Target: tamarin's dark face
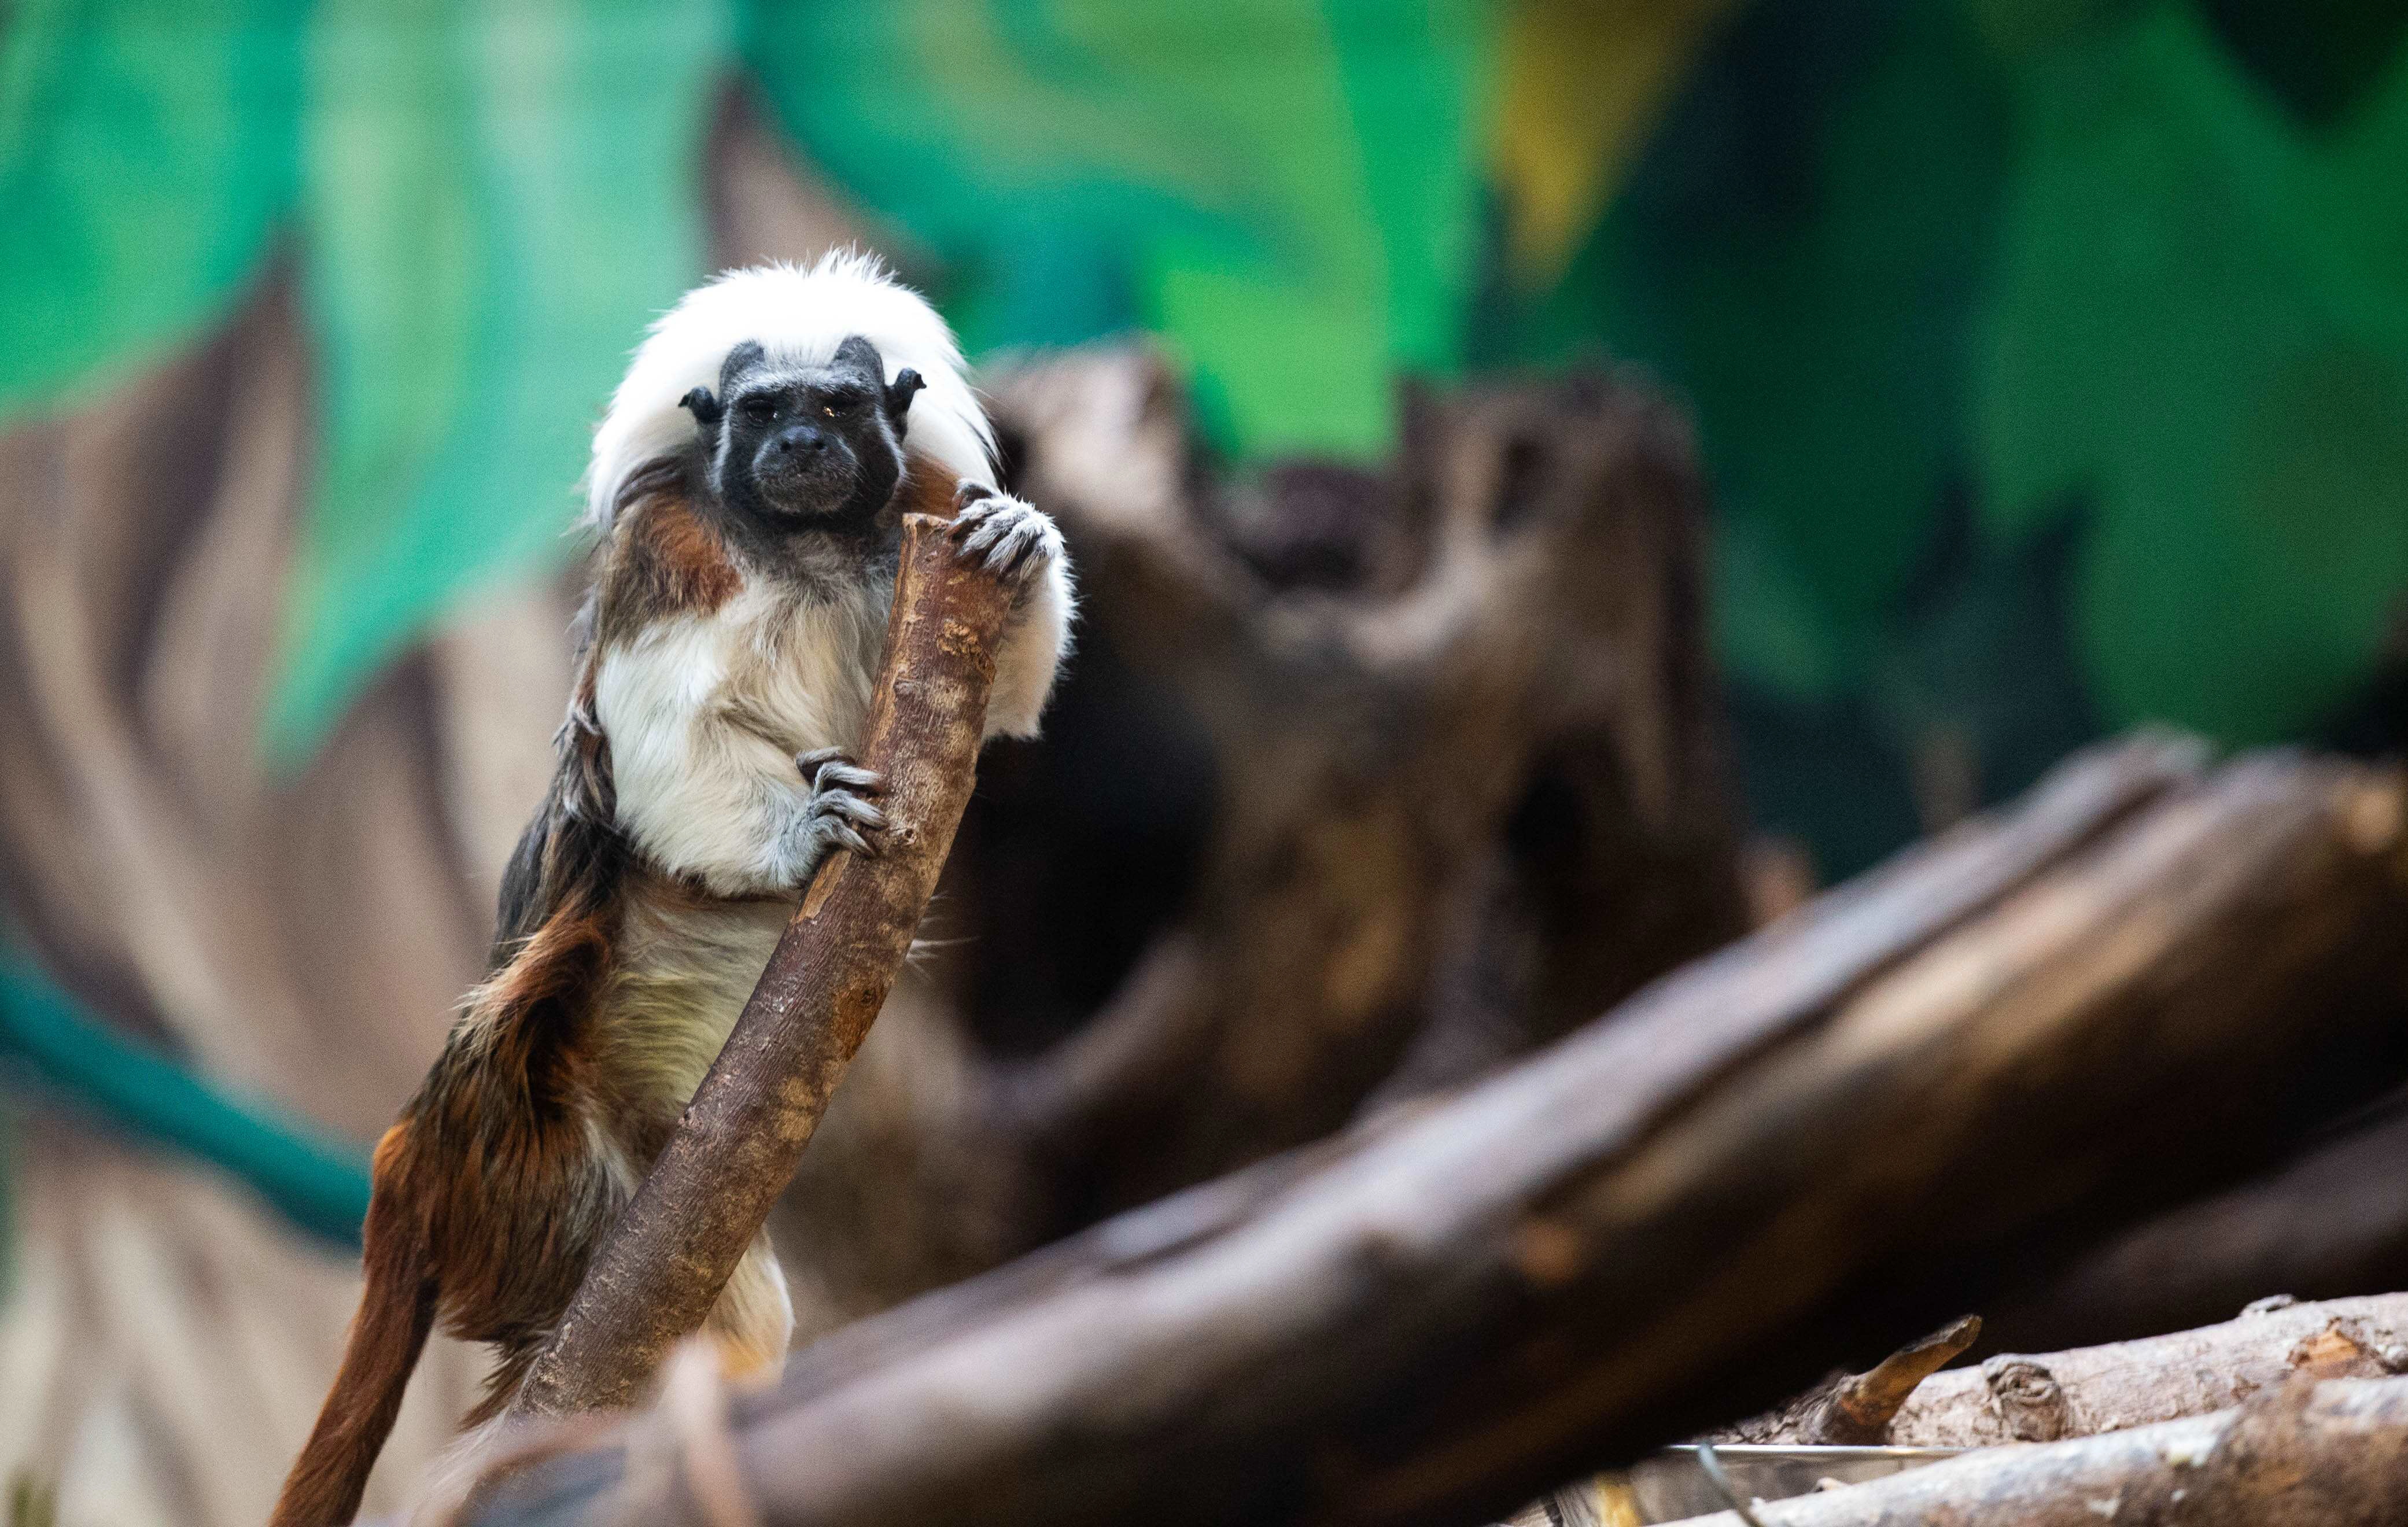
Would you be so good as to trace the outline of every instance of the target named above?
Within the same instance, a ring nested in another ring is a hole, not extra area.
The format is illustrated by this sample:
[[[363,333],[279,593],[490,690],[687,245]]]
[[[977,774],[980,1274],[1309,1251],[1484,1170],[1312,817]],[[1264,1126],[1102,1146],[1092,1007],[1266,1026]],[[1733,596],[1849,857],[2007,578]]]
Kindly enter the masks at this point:
[[[737,346],[724,363],[719,389],[696,388],[683,401],[704,431],[712,488],[732,512],[769,529],[865,530],[893,498],[903,473],[902,441],[910,396],[923,385],[917,373],[906,370],[888,385],[881,355],[867,339],[853,335],[824,366],[798,367],[771,361],[756,342]]]

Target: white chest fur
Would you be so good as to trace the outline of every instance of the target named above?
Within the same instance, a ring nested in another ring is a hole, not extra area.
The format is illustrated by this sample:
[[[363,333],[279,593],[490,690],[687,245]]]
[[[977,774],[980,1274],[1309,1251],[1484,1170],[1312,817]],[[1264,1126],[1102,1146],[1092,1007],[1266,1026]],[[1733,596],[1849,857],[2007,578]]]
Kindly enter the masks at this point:
[[[739,895],[793,890],[793,831],[808,798],[794,755],[823,747],[859,747],[883,637],[891,589],[865,588],[830,598],[752,581],[712,613],[674,616],[600,653],[595,692],[597,718],[609,742],[619,822],[641,852],[662,870],[696,877],[716,894]]]

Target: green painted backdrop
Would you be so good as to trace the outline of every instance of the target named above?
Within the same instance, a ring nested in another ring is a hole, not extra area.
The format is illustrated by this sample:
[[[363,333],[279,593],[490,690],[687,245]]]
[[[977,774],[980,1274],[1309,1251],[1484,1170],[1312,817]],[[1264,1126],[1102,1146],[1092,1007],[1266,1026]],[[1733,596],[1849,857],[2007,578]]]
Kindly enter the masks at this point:
[[[2408,81],[2400,7],[2326,0],[1019,0],[642,4],[632,0],[21,0],[0,12],[0,422],[77,404],[216,324],[270,260],[297,270],[317,351],[322,444],[268,748],[306,751],[378,664],[447,607],[559,555],[586,431],[641,320],[703,273],[703,138],[720,92],[740,81],[815,165],[910,246],[974,350],[1152,328],[1192,370],[1211,430],[1240,457],[1381,450],[1393,374],[1556,363],[1600,350],[1640,360],[1692,400],[1722,495],[1719,627],[1759,818],[1809,839],[1830,874],[1853,869],[1914,832],[1911,783],[1953,758],[1992,796],[2098,731],[2163,718],[2232,740],[2399,733],[2379,677],[2408,589]]]

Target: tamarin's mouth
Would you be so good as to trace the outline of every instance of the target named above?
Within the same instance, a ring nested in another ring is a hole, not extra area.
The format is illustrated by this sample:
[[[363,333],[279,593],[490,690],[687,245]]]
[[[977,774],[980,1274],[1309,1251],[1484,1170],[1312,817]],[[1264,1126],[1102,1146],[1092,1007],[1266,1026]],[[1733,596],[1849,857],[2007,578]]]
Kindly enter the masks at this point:
[[[831,461],[823,457],[813,462],[764,474],[759,481],[765,500],[780,513],[796,517],[834,516],[848,507],[861,481],[857,466],[850,461]]]

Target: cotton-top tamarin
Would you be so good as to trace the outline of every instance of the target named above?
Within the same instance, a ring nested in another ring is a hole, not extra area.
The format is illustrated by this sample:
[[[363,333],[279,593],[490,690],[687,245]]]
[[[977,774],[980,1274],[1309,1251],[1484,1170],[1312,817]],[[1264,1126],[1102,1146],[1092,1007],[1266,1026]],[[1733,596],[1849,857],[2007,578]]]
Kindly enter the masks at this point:
[[[991,428],[965,378],[953,338],[930,306],[867,258],[838,253],[808,269],[774,266],[733,272],[690,293],[652,328],[595,435],[586,520],[600,538],[555,779],[507,868],[492,963],[418,1093],[377,1149],[365,1238],[366,1291],[331,1393],[277,1505],[275,1527],[328,1527],[350,1520],[431,1328],[494,1344],[499,1364],[471,1426],[504,1409],[732,1027],[813,871],[830,851],[877,852],[882,781],[855,764],[887,626],[905,511],[949,514],[962,550],[1008,575],[1017,590],[988,704],[989,734],[1033,734],[1066,646],[1072,594],[1060,536],[1047,516],[996,489]],[[739,1263],[705,1326],[738,1368],[781,1363],[794,1320],[782,1277],[765,1236]]]

